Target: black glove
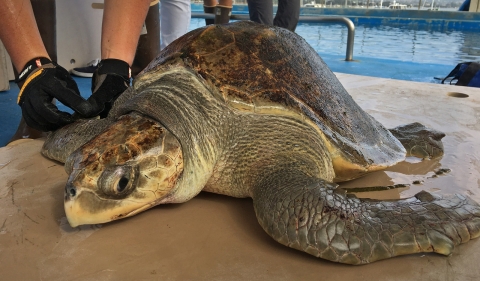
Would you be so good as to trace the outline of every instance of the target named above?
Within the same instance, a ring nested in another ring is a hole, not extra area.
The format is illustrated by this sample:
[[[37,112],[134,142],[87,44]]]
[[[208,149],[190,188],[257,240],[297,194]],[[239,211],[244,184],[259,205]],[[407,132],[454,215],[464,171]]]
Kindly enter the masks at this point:
[[[113,105],[114,102],[118,97],[122,93],[130,86],[130,66],[124,61],[116,59],[105,59],[98,64],[98,68],[94,73],[92,79],[92,94],[88,101],[92,106],[94,115],[100,115],[100,118],[105,118]]]
[[[19,86],[20,90],[17,102],[22,109],[22,114],[26,122],[29,126],[41,131],[51,131],[59,128],[74,121],[74,119],[71,114],[59,110],[51,101],[55,98],[81,115],[85,116],[89,116],[92,110],[91,106],[86,100],[81,97],[77,86],[75,82],[71,77],[67,70],[57,64],[46,58],[35,58],[28,62],[20,74],[16,82]]]

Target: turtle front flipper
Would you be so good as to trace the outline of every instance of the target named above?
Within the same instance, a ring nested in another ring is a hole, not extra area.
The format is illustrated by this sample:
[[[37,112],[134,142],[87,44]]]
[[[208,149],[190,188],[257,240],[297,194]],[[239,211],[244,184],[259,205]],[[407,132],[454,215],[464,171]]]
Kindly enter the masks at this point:
[[[73,123],[59,129],[49,134],[42,148],[42,153],[45,157],[64,163],[70,154],[101,132],[112,123],[112,120],[106,118],[104,119],[81,119]]]
[[[449,256],[455,246],[480,236],[480,206],[470,199],[459,195],[448,197],[441,197],[423,191],[410,198],[390,201],[381,201],[369,199],[359,199],[354,196],[348,196],[340,189],[336,190],[336,185],[325,181],[304,176],[285,181],[284,175],[294,176],[293,173],[284,172],[273,175],[254,188],[252,195],[258,221],[269,235],[282,244],[328,260],[350,264],[364,264],[396,256],[424,252],[434,252]]]
[[[443,144],[441,140],[445,135],[444,133],[427,127],[417,122],[416,122],[405,125],[399,126],[389,130],[402,144],[405,148],[407,152],[407,156],[413,156],[424,159],[429,159],[443,156],[444,152]]]

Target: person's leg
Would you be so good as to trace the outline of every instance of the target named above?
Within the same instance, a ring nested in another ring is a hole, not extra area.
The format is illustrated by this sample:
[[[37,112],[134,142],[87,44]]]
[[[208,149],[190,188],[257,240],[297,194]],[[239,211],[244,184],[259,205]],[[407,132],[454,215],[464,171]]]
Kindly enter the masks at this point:
[[[190,25],[191,13],[191,4],[190,0],[161,0],[160,19],[160,23],[161,28],[160,32],[161,42],[161,49],[165,48],[168,45],[176,39],[183,35],[187,32]]]
[[[273,25],[285,28],[291,31],[295,31],[296,27],[298,23],[300,11],[300,0],[278,0],[278,7],[276,15],[273,22]]]
[[[215,7],[215,21],[214,19],[215,24],[225,24],[229,22],[230,17],[233,5],[233,1],[231,0],[219,0],[219,4]]]
[[[135,52],[143,25],[145,21],[147,13],[149,9],[151,0],[105,0],[102,27],[101,52],[102,59],[109,59],[109,58],[122,60],[126,62],[131,66],[135,55]]]
[[[215,14],[215,7],[217,4],[217,0],[204,0],[204,13],[211,14]],[[215,24],[214,23],[214,19],[205,19],[206,26],[207,25]]]
[[[273,0],[248,0],[247,2],[248,4],[248,8],[251,22],[252,21],[268,25],[273,25]]]
[[[134,59],[133,64],[131,67],[132,77],[134,77],[142,70],[157,56],[160,51],[160,33],[159,4],[158,0],[151,2],[145,21],[146,34],[141,34],[139,40]]]

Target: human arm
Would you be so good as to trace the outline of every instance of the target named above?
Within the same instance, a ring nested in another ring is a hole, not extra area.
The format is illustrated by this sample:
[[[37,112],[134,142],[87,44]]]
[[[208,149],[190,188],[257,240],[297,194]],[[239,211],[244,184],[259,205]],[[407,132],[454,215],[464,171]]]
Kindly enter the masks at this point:
[[[45,57],[50,59],[40,36],[33,12],[30,0],[0,0],[0,6],[2,7],[0,10],[0,37],[17,71],[20,72],[28,61],[37,57]]]
[[[100,62],[99,67],[92,77],[92,95],[88,100],[95,109],[95,111],[102,118],[106,117],[116,98],[124,91],[128,88],[130,81],[130,66],[132,65],[141,31],[150,5],[151,0],[138,0],[134,1],[124,0],[105,0],[102,28],[101,53],[102,62]]]
[[[123,60],[131,66],[134,58],[136,49],[142,28],[144,22],[150,5],[151,0],[105,0],[102,28],[101,55],[101,59],[116,59]]]
[[[76,83],[65,69],[51,61],[41,38],[30,1],[24,1],[0,0],[1,7],[0,12],[0,37],[10,55],[15,68],[19,74],[16,81],[20,89],[19,96],[17,102],[22,109],[22,115],[29,126],[42,131],[50,131],[74,121],[69,113],[59,111],[51,101],[55,98],[82,115],[87,115],[91,110],[91,106],[80,95]]]

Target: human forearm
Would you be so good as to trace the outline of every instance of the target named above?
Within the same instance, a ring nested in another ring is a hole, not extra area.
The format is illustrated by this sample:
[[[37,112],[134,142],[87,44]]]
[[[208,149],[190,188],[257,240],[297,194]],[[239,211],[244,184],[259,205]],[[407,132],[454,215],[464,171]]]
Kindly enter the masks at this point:
[[[29,0],[0,0],[0,6],[2,7],[0,10],[0,37],[15,67],[19,72],[23,68],[28,61],[36,57],[49,57],[40,36],[32,9],[31,4]]]
[[[151,0],[138,0],[134,1],[130,0],[105,0],[105,8],[102,27],[101,55],[103,59],[113,58],[122,60],[132,65],[138,41],[144,21],[150,5]]]

